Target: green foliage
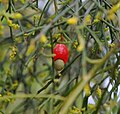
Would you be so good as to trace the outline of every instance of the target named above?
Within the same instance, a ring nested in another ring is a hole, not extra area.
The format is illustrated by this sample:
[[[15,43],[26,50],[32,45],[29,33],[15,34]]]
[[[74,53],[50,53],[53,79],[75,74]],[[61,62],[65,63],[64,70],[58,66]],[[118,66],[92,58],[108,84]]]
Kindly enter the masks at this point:
[[[85,0],[83,3],[82,0],[48,0],[41,10],[38,6],[40,0],[0,0],[0,113],[3,114],[74,114],[120,114],[120,101],[118,100],[120,96],[118,92],[120,83],[120,2],[117,0]],[[69,48],[69,60],[62,71],[58,72],[54,69],[53,50],[54,46],[59,43],[63,43]],[[93,98],[94,103],[90,103],[89,97]],[[52,13],[48,12],[50,7],[52,9]],[[110,79],[106,86],[106,79]],[[109,87],[112,85],[111,90]]]

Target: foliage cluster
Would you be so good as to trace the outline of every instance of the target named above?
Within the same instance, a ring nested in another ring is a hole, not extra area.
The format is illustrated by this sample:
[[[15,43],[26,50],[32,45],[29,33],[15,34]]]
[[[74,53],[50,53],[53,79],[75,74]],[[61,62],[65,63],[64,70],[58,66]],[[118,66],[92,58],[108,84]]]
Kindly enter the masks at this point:
[[[0,0],[0,113],[5,114],[120,114],[120,99],[119,101],[120,94],[119,88],[120,82],[120,4],[119,0],[85,0],[84,2],[81,0],[46,0],[46,1],[42,9],[38,6],[41,0]],[[69,60],[62,71],[58,72],[54,69],[53,52],[53,47],[59,43],[63,43],[69,48]],[[48,12],[51,8],[52,13]],[[92,98],[92,103],[90,99],[90,98]]]

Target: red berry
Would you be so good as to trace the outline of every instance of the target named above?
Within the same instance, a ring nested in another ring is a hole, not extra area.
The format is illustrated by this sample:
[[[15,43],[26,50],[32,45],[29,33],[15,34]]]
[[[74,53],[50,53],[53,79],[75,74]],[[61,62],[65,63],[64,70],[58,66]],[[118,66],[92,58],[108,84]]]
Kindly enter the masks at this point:
[[[63,44],[57,44],[54,49],[53,51],[55,55],[56,53],[56,56],[54,56],[54,61],[57,61],[55,60],[60,59],[64,61],[64,63],[65,65],[68,60],[69,52],[67,46]]]

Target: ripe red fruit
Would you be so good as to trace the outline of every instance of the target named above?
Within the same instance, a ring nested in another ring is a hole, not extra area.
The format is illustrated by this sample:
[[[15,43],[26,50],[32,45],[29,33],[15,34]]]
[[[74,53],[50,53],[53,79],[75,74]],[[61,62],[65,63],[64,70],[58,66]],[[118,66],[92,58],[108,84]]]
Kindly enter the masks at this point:
[[[60,59],[64,61],[64,63],[65,65],[68,60],[69,54],[69,52],[67,46],[63,44],[57,44],[54,49],[53,51],[55,55],[56,54],[54,57],[54,61],[57,61],[55,60]]]
[[[57,44],[54,49],[53,51],[55,55],[56,54],[54,57],[55,64],[53,65],[55,65],[55,69],[58,71],[62,70],[64,68],[64,64],[66,64],[68,60],[69,54],[69,52],[67,46],[63,44]]]

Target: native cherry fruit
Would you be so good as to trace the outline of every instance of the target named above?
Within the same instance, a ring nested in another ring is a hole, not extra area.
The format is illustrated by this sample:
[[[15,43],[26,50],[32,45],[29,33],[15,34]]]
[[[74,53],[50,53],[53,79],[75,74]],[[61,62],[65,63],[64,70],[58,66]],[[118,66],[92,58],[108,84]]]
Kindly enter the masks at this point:
[[[55,55],[54,58],[54,62],[55,60],[54,64],[55,68],[57,71],[61,71],[64,67],[64,66],[67,62],[68,61],[69,53],[67,46],[63,44],[58,44],[54,47],[53,51]]]

